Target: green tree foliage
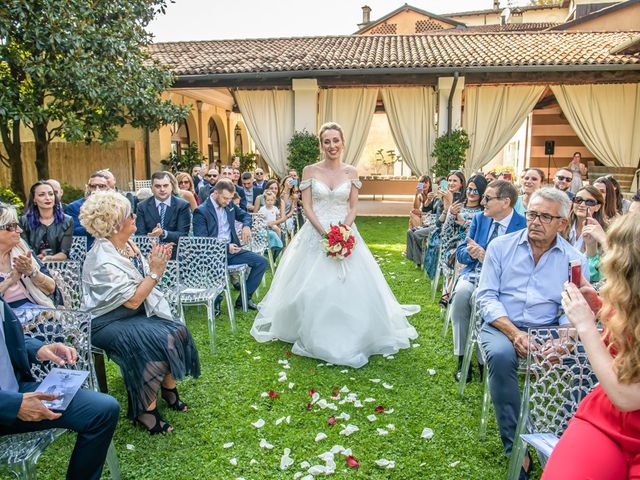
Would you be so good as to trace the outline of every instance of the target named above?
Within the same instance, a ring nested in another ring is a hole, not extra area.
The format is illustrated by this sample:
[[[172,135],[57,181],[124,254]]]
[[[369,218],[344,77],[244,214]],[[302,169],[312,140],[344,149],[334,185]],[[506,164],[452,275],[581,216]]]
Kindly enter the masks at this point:
[[[190,174],[193,167],[201,164],[205,162],[205,158],[200,151],[196,143],[192,142],[189,146],[178,155],[174,151],[170,154],[169,158],[165,160],[161,160],[161,164],[165,166],[170,171],[175,174],[179,172],[185,172]]]
[[[295,169],[301,174],[305,166],[317,162],[320,156],[319,139],[315,134],[311,133],[306,130],[302,130],[294,133],[287,146],[288,152],[288,168]]]
[[[257,155],[255,152],[248,152],[244,153],[238,148],[236,148],[233,156],[238,158],[240,161],[240,172],[251,172],[255,169],[256,165],[256,161]]]
[[[437,138],[434,143],[434,149],[431,155],[437,159],[432,168],[432,172],[434,176],[447,176],[453,170],[460,169],[464,164],[466,151],[470,145],[469,139],[467,134],[463,129],[453,130],[450,134],[445,134]]]
[[[161,98],[160,94],[172,84],[172,75],[151,59],[146,47],[151,43],[151,35],[144,29],[157,13],[164,13],[167,0],[132,0],[110,1],[78,0],[4,0],[0,5],[0,135],[8,151],[5,160],[16,173],[21,171],[19,130],[14,127],[21,122],[33,132],[36,144],[36,166],[39,178],[48,178],[48,145],[56,136],[72,142],[110,142],[117,138],[118,128],[128,124],[136,128],[158,129],[161,125],[180,121],[186,117],[188,109]],[[22,191],[17,184],[19,173],[12,176],[12,187],[17,191]]]
[[[3,187],[0,187],[0,202],[15,206],[18,213],[20,215],[24,206],[22,199],[15,193],[11,189]]]

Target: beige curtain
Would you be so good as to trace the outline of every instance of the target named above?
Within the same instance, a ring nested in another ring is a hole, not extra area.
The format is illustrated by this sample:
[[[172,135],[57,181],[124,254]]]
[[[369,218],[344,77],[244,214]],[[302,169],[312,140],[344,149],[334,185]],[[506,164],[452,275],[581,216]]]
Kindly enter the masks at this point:
[[[532,110],[546,86],[526,85],[522,86],[506,85],[499,86],[473,86],[465,87],[463,126],[469,136],[470,144],[465,165],[465,172],[467,176],[473,174],[490,161],[502,149],[518,130],[527,116]]]
[[[345,139],[345,147],[342,158],[343,162],[355,166],[358,162],[366,143],[372,120],[378,92],[377,88],[347,88],[343,89],[321,89],[319,100],[319,114],[320,124],[328,122],[337,122],[343,128]]]
[[[234,94],[237,103],[246,125],[249,134],[254,141],[260,153],[272,170],[281,178],[287,175],[287,145],[294,131],[294,101],[293,92],[288,90],[237,90]]]
[[[561,85],[551,87],[564,114],[580,139],[595,156],[607,166],[616,167],[630,167],[637,168],[640,157],[640,83],[633,84]]]
[[[404,160],[415,175],[429,174],[432,162],[431,153],[433,149],[433,144],[436,137],[434,91],[432,87],[394,87],[381,89],[382,96],[390,127],[394,140]]]

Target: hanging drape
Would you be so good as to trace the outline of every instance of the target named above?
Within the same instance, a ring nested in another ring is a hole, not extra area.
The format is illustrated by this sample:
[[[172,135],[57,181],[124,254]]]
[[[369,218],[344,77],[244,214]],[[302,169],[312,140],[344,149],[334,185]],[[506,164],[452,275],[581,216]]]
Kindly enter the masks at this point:
[[[430,87],[390,87],[381,89],[382,96],[390,127],[394,140],[403,159],[415,175],[429,174],[432,163],[431,153],[436,136],[434,90]]]
[[[377,88],[346,88],[342,89],[321,89],[319,99],[319,114],[320,124],[328,122],[336,122],[342,126],[345,138],[345,147],[342,157],[343,162],[355,166],[358,162],[366,144],[374,112],[378,92]]]
[[[261,155],[274,172],[281,178],[287,175],[287,145],[293,133],[294,127],[294,99],[293,92],[288,90],[237,90],[234,94],[237,103],[246,125],[249,134],[254,141]]]
[[[630,167],[637,168],[640,157],[640,83],[633,84],[559,85],[551,88],[566,118],[580,139],[595,156],[606,165],[612,167]]]
[[[497,155],[518,130],[524,121],[527,115],[531,112],[546,86],[534,85],[501,85],[499,86],[466,86],[464,92],[465,97],[464,104],[463,127],[469,136],[470,144],[464,169],[467,176],[473,174],[490,161]]]

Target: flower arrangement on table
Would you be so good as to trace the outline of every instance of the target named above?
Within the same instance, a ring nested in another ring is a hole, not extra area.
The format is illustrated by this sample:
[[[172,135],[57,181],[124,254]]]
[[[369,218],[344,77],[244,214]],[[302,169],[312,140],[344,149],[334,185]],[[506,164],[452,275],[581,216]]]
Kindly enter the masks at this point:
[[[329,257],[338,260],[343,260],[351,254],[355,244],[356,240],[351,228],[344,224],[340,223],[337,225],[331,225],[330,229],[327,231],[322,241],[325,253]]]

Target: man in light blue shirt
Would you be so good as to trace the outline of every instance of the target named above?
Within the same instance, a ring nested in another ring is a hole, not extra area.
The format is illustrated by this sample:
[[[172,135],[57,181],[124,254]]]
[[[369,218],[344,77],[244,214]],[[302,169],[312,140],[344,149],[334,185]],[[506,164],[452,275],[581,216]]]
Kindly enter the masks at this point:
[[[570,208],[570,203],[565,193],[554,188],[544,188],[534,193],[530,199],[526,216],[528,229],[496,238],[487,249],[479,283],[477,297],[484,324],[480,333],[480,341],[487,358],[490,390],[496,413],[496,417],[506,454],[510,455],[520,407],[520,395],[517,375],[518,359],[526,357],[528,350],[527,328],[567,324],[568,320],[561,313],[561,294],[569,277],[569,262],[577,260],[582,264],[582,273],[588,275],[588,264],[585,256],[571,246],[560,234],[566,229]],[[527,478],[530,460],[527,456],[521,478]]]

